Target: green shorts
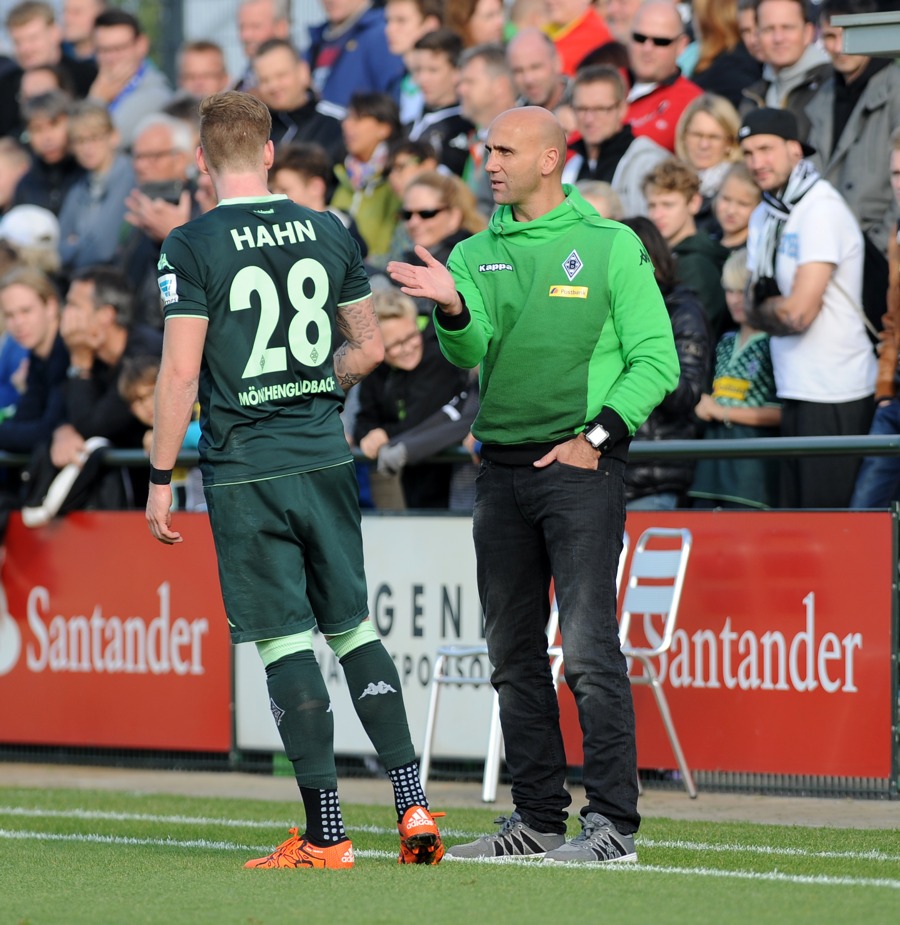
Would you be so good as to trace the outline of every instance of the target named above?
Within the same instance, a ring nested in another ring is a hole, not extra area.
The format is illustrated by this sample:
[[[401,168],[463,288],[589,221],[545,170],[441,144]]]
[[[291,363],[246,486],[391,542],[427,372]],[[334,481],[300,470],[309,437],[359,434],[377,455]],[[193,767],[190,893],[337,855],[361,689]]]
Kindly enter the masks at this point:
[[[221,588],[233,644],[297,634],[317,626],[323,634],[334,635],[354,629],[368,613],[357,483],[353,463],[260,481],[204,487],[218,563]]]

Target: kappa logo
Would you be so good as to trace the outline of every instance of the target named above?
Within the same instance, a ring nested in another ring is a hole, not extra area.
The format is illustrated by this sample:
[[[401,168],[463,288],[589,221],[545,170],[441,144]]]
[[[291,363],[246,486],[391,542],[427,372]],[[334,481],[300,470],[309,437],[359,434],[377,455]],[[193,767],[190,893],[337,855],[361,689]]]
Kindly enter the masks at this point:
[[[562,266],[570,282],[576,277],[583,267],[583,263],[576,250],[573,250],[563,263]]]
[[[164,251],[161,255],[157,265],[157,270],[161,272],[162,270],[166,269],[170,270],[174,272],[174,268],[168,261]]]
[[[507,271],[512,272],[514,269],[512,265],[505,263],[495,263],[491,264],[480,264],[478,270],[482,273],[488,272]]]
[[[396,690],[390,685],[383,681],[369,683],[358,699],[360,700],[367,696],[375,696],[390,693],[396,693]]]
[[[270,208],[268,209],[259,209],[253,210],[254,214],[263,215],[274,214],[274,208]]]
[[[280,726],[280,723],[285,714],[285,710],[281,708],[275,703],[274,699],[270,698],[270,708],[276,723],[276,726]]]

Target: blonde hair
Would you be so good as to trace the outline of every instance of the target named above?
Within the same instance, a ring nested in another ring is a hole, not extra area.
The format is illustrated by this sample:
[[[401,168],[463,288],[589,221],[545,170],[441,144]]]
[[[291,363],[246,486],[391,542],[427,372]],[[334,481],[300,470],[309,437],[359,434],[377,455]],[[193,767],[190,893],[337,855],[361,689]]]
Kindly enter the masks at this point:
[[[14,285],[21,285],[33,290],[45,304],[54,299],[59,304],[60,297],[57,289],[50,277],[40,269],[32,266],[18,265],[7,272],[0,277],[0,292]]]
[[[585,200],[596,208],[599,213],[605,218],[620,221],[624,216],[624,207],[618,194],[608,182],[587,179],[575,182],[575,186]],[[597,205],[598,200],[604,207]]]
[[[437,171],[424,171],[416,176],[406,187],[404,193],[414,187],[418,186],[430,189],[437,193],[444,208],[460,210],[462,217],[460,227],[474,234],[485,229],[488,222],[478,210],[476,198],[468,186],[457,176],[444,174]]]
[[[379,321],[398,319],[416,319],[418,315],[417,307],[412,298],[403,293],[398,289],[392,287],[373,290],[372,297],[374,310]]]
[[[237,91],[225,91],[207,97],[200,103],[200,143],[207,165],[216,171],[228,168],[239,171],[261,168],[263,150],[271,134],[271,116],[265,104],[255,96]]]
[[[69,114],[68,130],[70,139],[74,132],[76,125],[85,124],[95,125],[101,128],[104,133],[111,133],[115,127],[107,106],[102,103],[88,99],[77,101],[72,107]]]
[[[679,119],[676,127],[675,152],[680,159],[689,163],[685,141],[685,137],[692,119],[698,113],[705,113],[715,120],[725,134],[729,147],[725,155],[725,160],[736,162],[741,159],[741,152],[738,143],[738,133],[741,123],[741,118],[734,106],[724,97],[711,93],[705,93],[690,102]]]
[[[742,247],[731,254],[724,263],[721,276],[722,289],[736,291],[744,291],[750,276],[747,260],[747,249]]]
[[[762,199],[762,193],[759,187],[753,179],[748,168],[743,161],[738,161],[731,165],[725,174],[719,186],[719,190],[716,194],[717,197],[728,180],[733,179],[737,180],[743,183],[753,191],[755,195],[757,203]]]

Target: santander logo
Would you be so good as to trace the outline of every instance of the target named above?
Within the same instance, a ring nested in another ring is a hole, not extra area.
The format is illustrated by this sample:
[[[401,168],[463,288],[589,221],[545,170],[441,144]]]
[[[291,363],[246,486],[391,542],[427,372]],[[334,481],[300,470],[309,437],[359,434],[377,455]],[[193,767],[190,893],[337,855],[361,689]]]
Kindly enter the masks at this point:
[[[209,634],[209,621],[205,618],[173,617],[171,613],[171,588],[167,581],[158,586],[159,611],[156,617],[105,615],[99,603],[93,604],[81,614],[65,615],[55,612],[48,589],[39,585],[32,587],[27,597],[25,622],[20,626],[9,613],[4,591],[0,587],[0,676],[9,674],[24,657],[24,666],[29,672],[173,675],[204,675],[204,643]]]

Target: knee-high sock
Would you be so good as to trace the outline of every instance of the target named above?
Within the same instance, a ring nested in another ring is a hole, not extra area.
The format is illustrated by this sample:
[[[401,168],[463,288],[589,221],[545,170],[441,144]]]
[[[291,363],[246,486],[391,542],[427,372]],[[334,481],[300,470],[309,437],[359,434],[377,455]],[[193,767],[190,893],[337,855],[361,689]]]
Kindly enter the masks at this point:
[[[415,760],[415,752],[411,740],[398,672],[395,664],[378,638],[339,655],[353,704],[364,728],[375,748],[382,763],[387,770],[409,764]]]
[[[334,727],[330,698],[313,652],[306,650],[288,654],[267,665],[266,670],[271,709],[287,755],[292,763],[299,786],[308,788],[334,790],[337,786],[333,741]]]

